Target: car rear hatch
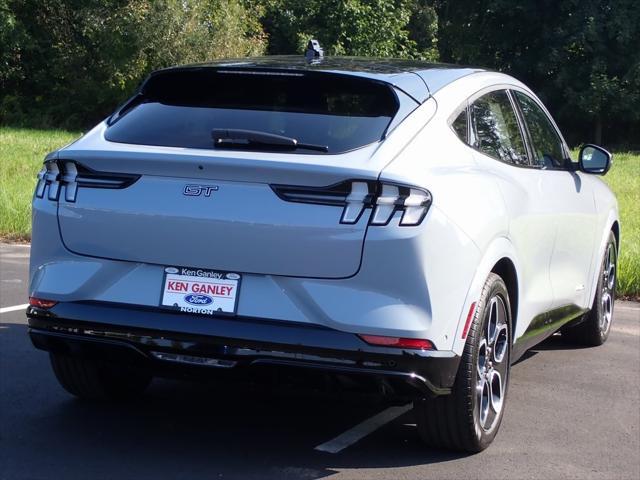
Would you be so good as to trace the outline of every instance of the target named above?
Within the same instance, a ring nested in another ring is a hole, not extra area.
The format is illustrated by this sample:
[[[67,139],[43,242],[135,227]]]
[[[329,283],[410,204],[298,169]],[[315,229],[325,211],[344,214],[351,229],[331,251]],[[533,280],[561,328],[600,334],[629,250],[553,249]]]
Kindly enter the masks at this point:
[[[370,209],[365,208],[366,199],[375,188],[375,181],[386,162],[371,155],[384,135],[406,99],[390,85],[367,79],[321,73],[224,71],[202,68],[162,72],[149,78],[137,94],[110,119],[58,154],[57,162],[41,175],[49,196],[58,195],[60,231],[65,245],[74,253],[112,259],[248,273],[340,279],[355,274],[359,268]],[[246,141],[246,135],[231,134],[232,142],[219,146],[210,134],[215,129],[231,129],[295,138],[298,142],[327,148],[326,152],[294,146]]]

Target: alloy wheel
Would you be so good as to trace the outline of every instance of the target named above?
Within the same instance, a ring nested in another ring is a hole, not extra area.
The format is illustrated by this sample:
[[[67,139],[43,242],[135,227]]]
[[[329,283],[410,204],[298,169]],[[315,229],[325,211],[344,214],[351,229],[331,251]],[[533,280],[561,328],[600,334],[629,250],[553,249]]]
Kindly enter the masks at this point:
[[[601,305],[600,328],[602,335],[606,334],[610,328],[613,311],[614,296],[615,290],[616,264],[616,252],[613,244],[609,243],[605,257],[602,271],[601,298]]]
[[[477,364],[477,372],[476,391],[479,426],[486,431],[491,431],[499,419],[503,407],[506,390],[508,371],[508,350],[509,344],[508,320],[504,301],[498,294],[490,298],[487,315],[478,349]]]

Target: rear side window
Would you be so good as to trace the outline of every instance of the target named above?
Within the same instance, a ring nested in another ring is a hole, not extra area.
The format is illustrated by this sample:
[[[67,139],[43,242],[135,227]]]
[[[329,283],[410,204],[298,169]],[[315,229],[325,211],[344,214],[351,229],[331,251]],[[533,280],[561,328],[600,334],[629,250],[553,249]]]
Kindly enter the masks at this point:
[[[545,168],[562,168],[564,164],[564,151],[562,146],[562,142],[551,121],[546,114],[533,99],[523,93],[516,91],[515,96],[520,106],[530,134],[534,156],[533,165]]]
[[[119,116],[107,130],[105,136],[108,141],[137,144],[209,149],[214,148],[211,133],[213,129],[245,129],[291,137],[302,143],[328,146],[328,153],[342,153],[381,140],[399,106],[396,94],[389,85],[365,79],[320,73],[285,73],[258,71],[225,71],[204,68],[161,73],[151,77],[143,87],[138,103]],[[310,153],[299,148],[295,153]]]
[[[454,131],[457,135],[464,143],[468,143],[468,126],[467,122],[468,118],[466,108],[460,112],[451,125]]]
[[[523,140],[515,112],[506,91],[502,90],[488,93],[475,101],[471,106],[472,146],[487,155],[504,162],[516,165],[528,166],[528,160]]]

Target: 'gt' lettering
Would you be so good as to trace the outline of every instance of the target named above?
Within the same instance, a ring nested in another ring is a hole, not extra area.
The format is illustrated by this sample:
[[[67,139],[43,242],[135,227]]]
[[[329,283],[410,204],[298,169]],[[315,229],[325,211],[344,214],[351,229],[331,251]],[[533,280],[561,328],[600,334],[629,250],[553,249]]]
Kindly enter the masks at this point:
[[[214,185],[185,185],[183,191],[183,195],[188,196],[200,196],[202,195],[206,197],[210,197],[213,191],[217,191],[219,187]]]

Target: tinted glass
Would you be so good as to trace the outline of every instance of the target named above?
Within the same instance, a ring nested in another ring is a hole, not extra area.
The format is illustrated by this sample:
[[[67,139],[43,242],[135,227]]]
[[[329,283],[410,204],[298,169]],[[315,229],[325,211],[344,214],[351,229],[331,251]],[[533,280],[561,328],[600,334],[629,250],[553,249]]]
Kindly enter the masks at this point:
[[[537,166],[548,168],[561,168],[564,164],[564,153],[561,140],[547,115],[538,105],[535,101],[528,96],[520,92],[514,92],[523,113],[531,138],[534,155],[533,164]]]
[[[323,74],[282,74],[259,72],[237,73],[203,69],[190,72],[164,73],[150,79],[143,89],[141,102],[129,110],[107,129],[106,138],[111,141],[138,144],[211,149],[213,145],[211,131],[215,128],[256,130],[295,138],[302,143],[329,146],[329,153],[345,152],[380,140],[398,109],[398,101],[390,86],[364,79]],[[303,149],[294,153],[310,153]]]
[[[468,143],[467,117],[467,113],[466,109],[460,113],[452,123],[452,127],[458,136],[463,142]]]
[[[505,162],[518,165],[529,165],[524,144],[515,113],[508,97],[506,91],[496,91],[487,94],[475,101],[471,107],[472,132],[473,136],[472,145],[482,152],[492,157]]]

